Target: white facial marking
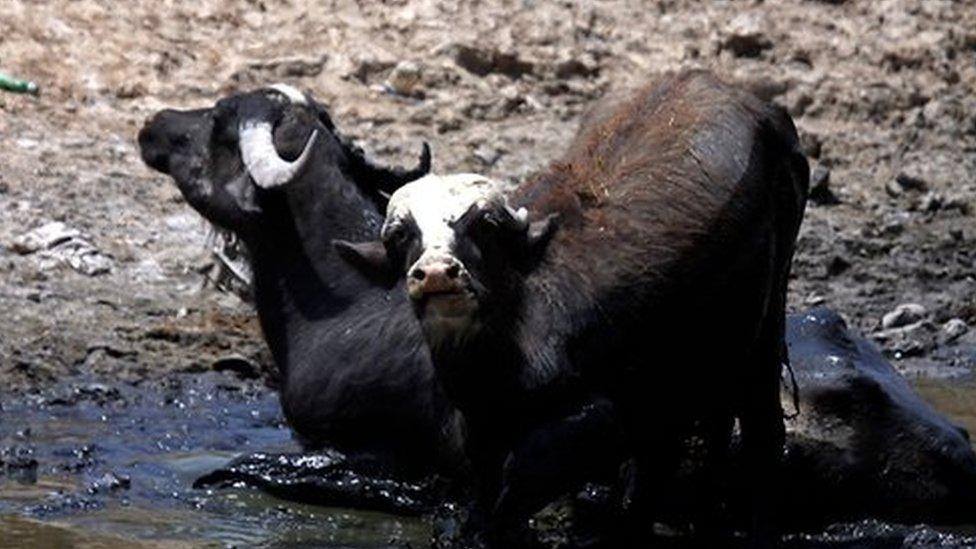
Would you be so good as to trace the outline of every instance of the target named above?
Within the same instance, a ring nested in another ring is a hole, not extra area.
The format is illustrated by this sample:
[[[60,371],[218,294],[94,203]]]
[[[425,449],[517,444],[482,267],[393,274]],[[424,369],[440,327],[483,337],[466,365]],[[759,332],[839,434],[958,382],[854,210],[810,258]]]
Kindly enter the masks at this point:
[[[476,174],[465,173],[441,176],[430,174],[401,187],[391,196],[387,211],[387,224],[395,223],[411,217],[420,233],[423,253],[417,264],[432,256],[450,256],[453,250],[455,234],[451,224],[465,214],[472,205],[477,204],[483,208],[494,201],[504,201],[504,184]]]
[[[291,102],[304,105],[308,103],[306,95],[304,93],[292,86],[284,83],[277,83],[269,86],[269,88],[279,92],[287,97]]]

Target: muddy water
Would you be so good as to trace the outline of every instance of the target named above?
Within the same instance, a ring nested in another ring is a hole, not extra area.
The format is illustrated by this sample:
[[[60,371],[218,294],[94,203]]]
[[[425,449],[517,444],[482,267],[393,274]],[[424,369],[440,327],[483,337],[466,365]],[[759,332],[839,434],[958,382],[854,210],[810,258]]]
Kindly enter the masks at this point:
[[[924,399],[932,404],[939,410],[967,429],[976,440],[976,379],[969,378],[941,379],[919,378],[912,383]]]
[[[163,383],[109,385],[79,381],[37,394],[4,396],[0,415],[0,547],[73,547],[96,548],[143,547],[355,547],[426,546],[431,527],[422,519],[351,510],[311,506],[280,500],[252,489],[194,490],[192,481],[243,453],[258,451],[289,452],[299,449],[284,424],[274,393],[262,386],[219,374],[189,375]],[[793,537],[787,545],[794,547],[904,547],[904,532],[893,536],[890,525],[869,522],[837,527],[818,535]],[[927,400],[976,434],[976,379],[918,379],[915,384]],[[958,542],[927,530],[910,534],[928,546],[957,547]],[[973,534],[968,529],[953,531]]]
[[[246,546],[283,547],[323,546],[336,547],[386,547],[401,544],[423,545],[429,537],[428,527],[422,520],[365,512],[309,506],[279,500],[251,489],[195,490],[190,487],[197,477],[224,464],[238,454],[260,450],[287,452],[298,449],[284,423],[272,391],[216,374],[186,377],[171,384],[137,387],[78,382],[46,393],[3,398],[0,417],[0,547],[203,547]]]

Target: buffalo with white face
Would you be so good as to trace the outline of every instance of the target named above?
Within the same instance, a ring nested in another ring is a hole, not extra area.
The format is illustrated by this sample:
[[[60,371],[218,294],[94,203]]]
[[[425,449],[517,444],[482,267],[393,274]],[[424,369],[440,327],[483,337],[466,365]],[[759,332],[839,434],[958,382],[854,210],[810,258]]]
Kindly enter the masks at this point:
[[[405,270],[408,295],[415,306],[431,346],[438,348],[449,342],[456,346],[475,334],[484,326],[482,317],[491,305],[489,290],[505,282],[497,278],[505,273],[496,263],[510,263],[508,246],[528,227],[527,212],[524,208],[517,211],[509,206],[505,193],[507,185],[476,174],[435,175],[431,174],[401,188],[391,196],[381,234],[382,242],[360,245],[338,242],[340,249],[355,253],[357,248],[365,257],[367,248],[374,247],[372,257],[387,261],[386,253],[402,263]]]
[[[428,176],[404,186],[392,195],[380,240],[366,243],[334,242],[342,255],[376,280],[394,276],[404,282],[424,332],[440,382],[465,417],[469,435],[467,449],[480,482],[480,529],[498,537],[518,529],[543,490],[516,484],[536,476],[517,473],[523,445],[538,445],[539,428],[592,403],[610,402],[636,464],[627,499],[640,524],[665,503],[653,498],[682,455],[681,440],[698,425],[704,425],[717,459],[727,451],[733,419],[739,420],[756,506],[755,534],[767,539],[772,522],[769,502],[784,441],[778,382],[785,357],[784,327],[786,286],[795,240],[805,203],[809,172],[791,120],[785,112],[702,72],[686,72],[651,84],[586,121],[565,156],[542,174],[515,189],[476,175]],[[560,453],[586,470],[598,462],[582,451]],[[567,481],[577,478],[561,463]],[[499,547],[518,543],[504,538]],[[547,470],[529,462],[527,469]]]

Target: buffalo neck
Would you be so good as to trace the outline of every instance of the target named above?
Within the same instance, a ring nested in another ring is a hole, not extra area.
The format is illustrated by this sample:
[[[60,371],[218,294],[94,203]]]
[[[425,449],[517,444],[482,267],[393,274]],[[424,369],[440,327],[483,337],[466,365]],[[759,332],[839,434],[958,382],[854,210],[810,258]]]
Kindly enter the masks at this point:
[[[342,180],[337,184],[308,189],[292,189],[269,204],[267,222],[262,236],[249,239],[247,243],[251,254],[256,306],[266,338],[278,364],[290,364],[289,354],[310,342],[320,345],[343,313],[358,302],[386,293],[383,289],[366,284],[335,252],[331,243],[333,239],[375,237],[383,220],[374,204],[362,196],[351,181]]]

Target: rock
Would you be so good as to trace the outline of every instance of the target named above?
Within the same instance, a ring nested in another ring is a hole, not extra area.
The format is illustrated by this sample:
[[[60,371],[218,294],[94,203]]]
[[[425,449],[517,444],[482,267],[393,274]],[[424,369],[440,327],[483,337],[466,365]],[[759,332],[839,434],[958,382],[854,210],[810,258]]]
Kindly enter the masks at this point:
[[[329,57],[327,54],[322,54],[316,57],[289,57],[266,60],[255,61],[248,64],[247,68],[253,71],[265,73],[278,78],[291,78],[315,76],[321,73]]]
[[[481,162],[484,166],[489,167],[493,166],[504,154],[504,151],[496,147],[490,146],[486,144],[482,144],[475,149],[473,156]]]
[[[807,156],[815,159],[819,159],[822,151],[822,139],[818,135],[804,131],[800,136],[800,142],[803,153]]]
[[[919,203],[919,207],[922,211],[929,212],[936,212],[943,206],[944,200],[941,194],[930,191],[923,196]]]
[[[213,370],[220,372],[231,372],[241,379],[256,379],[260,377],[261,371],[259,365],[244,357],[236,355],[223,357],[216,360],[212,365]]]
[[[829,187],[830,179],[830,169],[822,164],[818,164],[812,171],[810,177],[810,187],[809,196],[812,201],[819,205],[833,205],[838,204],[841,202]]]
[[[916,303],[906,303],[897,306],[894,310],[884,315],[882,319],[882,328],[889,329],[903,327],[919,321],[928,313],[924,306]]]
[[[518,78],[526,74],[534,72],[534,64],[523,60],[513,53],[505,53],[492,49],[486,49],[464,45],[458,45],[455,49],[454,57],[455,63],[470,72],[479,76],[485,76],[492,73],[502,74],[514,78]]]
[[[937,331],[934,325],[930,322],[924,320],[901,326],[882,330],[871,334],[872,338],[883,346],[886,353],[898,359],[921,355],[930,350],[934,343],[933,336]]]
[[[888,195],[893,198],[897,198],[904,194],[905,190],[898,182],[894,180],[889,180],[885,185],[885,190]]]
[[[386,89],[395,94],[406,96],[411,96],[417,93],[417,86],[421,83],[422,72],[421,68],[417,63],[410,61],[401,61],[394,67],[384,85]]]
[[[721,45],[721,49],[730,51],[737,57],[758,57],[764,50],[772,48],[773,44],[764,32],[764,19],[755,13],[742,13],[733,18],[725,30],[725,37]]]
[[[553,67],[555,76],[560,79],[565,79],[577,77],[590,77],[599,74],[599,67],[595,64],[586,60],[573,58],[559,62]]]
[[[113,472],[107,472],[101,477],[90,483],[87,490],[89,494],[108,493],[123,490],[128,490],[131,485],[131,479],[127,476],[123,475],[119,475]]]
[[[81,232],[60,222],[50,222],[17,237],[12,244],[12,248],[21,255],[38,254],[42,270],[57,264],[65,264],[83,274],[94,276],[110,272],[113,261],[82,236]]]
[[[952,318],[942,326],[946,342],[951,342],[957,339],[966,333],[969,328],[966,322],[959,318]]]
[[[81,240],[77,240],[66,246],[60,246],[58,257],[61,261],[67,263],[70,267],[76,271],[89,276],[96,276],[110,272],[113,263],[111,259],[86,241]]]
[[[895,179],[886,183],[885,189],[888,195],[894,198],[900,197],[909,192],[923,192],[928,189],[928,185],[926,181],[919,177],[902,172],[897,175]]]
[[[901,172],[896,176],[895,181],[902,189],[913,191],[923,191],[927,190],[928,186],[927,182],[920,177]]]
[[[839,255],[834,255],[831,259],[827,266],[826,273],[828,277],[837,276],[850,268],[851,264],[847,259]]]
[[[80,231],[69,227],[63,223],[55,221],[47,223],[17,237],[12,244],[12,249],[18,253],[25,255],[34,253],[38,251],[51,248],[59,244],[80,236]]]

